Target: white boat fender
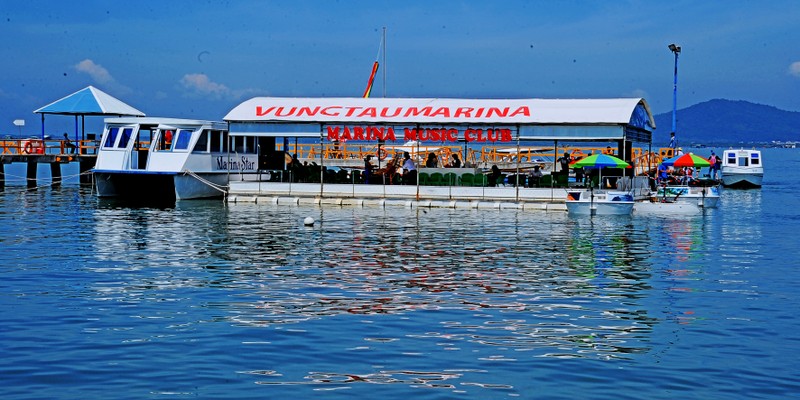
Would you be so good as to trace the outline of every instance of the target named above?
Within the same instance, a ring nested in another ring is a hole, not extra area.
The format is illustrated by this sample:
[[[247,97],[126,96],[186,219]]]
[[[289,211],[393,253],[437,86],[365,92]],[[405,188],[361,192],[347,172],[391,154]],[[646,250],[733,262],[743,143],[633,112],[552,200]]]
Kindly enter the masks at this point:
[[[315,222],[314,218],[310,217],[306,217],[304,220],[304,225],[307,226],[313,226]]]

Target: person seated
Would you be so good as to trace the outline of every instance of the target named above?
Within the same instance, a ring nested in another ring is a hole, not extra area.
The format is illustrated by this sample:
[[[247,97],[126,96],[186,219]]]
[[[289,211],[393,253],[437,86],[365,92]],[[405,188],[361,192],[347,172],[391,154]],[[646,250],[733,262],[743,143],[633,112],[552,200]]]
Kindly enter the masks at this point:
[[[458,156],[458,154],[452,154],[452,160],[448,165],[447,163],[446,167],[451,168],[460,168],[461,166],[461,161]]]
[[[437,168],[438,166],[438,160],[436,156],[433,152],[432,152],[428,154],[428,155],[425,166],[428,168]]]
[[[64,147],[67,153],[72,154],[76,152],[77,146],[71,142],[69,138],[67,133],[63,134]]]
[[[502,174],[500,170],[497,166],[498,165],[493,165],[489,174],[488,179],[488,186],[493,187],[497,186],[497,184],[498,184]]]
[[[532,170],[529,177],[528,182],[528,187],[538,187],[540,183],[541,178],[543,175],[539,165],[535,165]]]

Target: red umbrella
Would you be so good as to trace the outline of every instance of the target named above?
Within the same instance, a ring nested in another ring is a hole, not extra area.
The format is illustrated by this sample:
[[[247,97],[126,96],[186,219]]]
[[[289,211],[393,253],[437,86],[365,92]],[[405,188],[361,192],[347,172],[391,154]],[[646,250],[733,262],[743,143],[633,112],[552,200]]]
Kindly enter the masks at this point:
[[[680,167],[706,167],[710,166],[710,162],[701,157],[697,156],[692,153],[689,153],[671,158],[664,161],[661,163],[667,166]]]

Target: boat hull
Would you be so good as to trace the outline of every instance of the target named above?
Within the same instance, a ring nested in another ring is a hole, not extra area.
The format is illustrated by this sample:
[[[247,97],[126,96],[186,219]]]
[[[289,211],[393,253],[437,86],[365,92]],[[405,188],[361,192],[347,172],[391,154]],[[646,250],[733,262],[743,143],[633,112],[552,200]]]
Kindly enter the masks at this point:
[[[591,193],[593,192],[570,192],[566,202],[567,211],[571,215],[631,215],[633,210],[634,203],[633,198],[630,194],[623,192]]]
[[[759,188],[762,186],[763,172],[722,172],[722,180],[723,186],[733,188]]]
[[[633,213],[636,215],[694,215],[702,213],[702,209],[697,203],[691,202],[672,202],[650,201],[641,201],[634,204]]]
[[[116,197],[134,200],[147,201],[168,201],[209,198],[219,198],[223,195],[221,191],[193,176],[174,173],[131,173],[102,171],[104,172],[94,172],[97,197]],[[215,174],[198,174],[199,178],[218,186],[226,185],[228,178],[227,173],[219,173]]]
[[[717,208],[720,198],[720,190],[718,186],[709,186],[705,187],[699,186],[667,186],[665,187],[659,187],[655,195],[655,200],[682,203],[689,203],[697,205],[701,207],[710,208]]]

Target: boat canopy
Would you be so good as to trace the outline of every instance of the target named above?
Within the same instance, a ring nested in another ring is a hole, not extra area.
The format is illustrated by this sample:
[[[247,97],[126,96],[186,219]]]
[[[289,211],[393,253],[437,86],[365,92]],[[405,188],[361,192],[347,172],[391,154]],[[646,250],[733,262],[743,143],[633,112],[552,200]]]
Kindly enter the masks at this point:
[[[655,121],[645,100],[641,98],[596,99],[450,99],[396,98],[303,98],[257,97],[244,102],[230,111],[224,118],[230,125],[231,135],[303,137],[321,137],[325,125],[374,126],[378,125],[429,127],[443,126],[492,127],[512,128],[517,138],[527,140],[627,140],[650,142]]]

